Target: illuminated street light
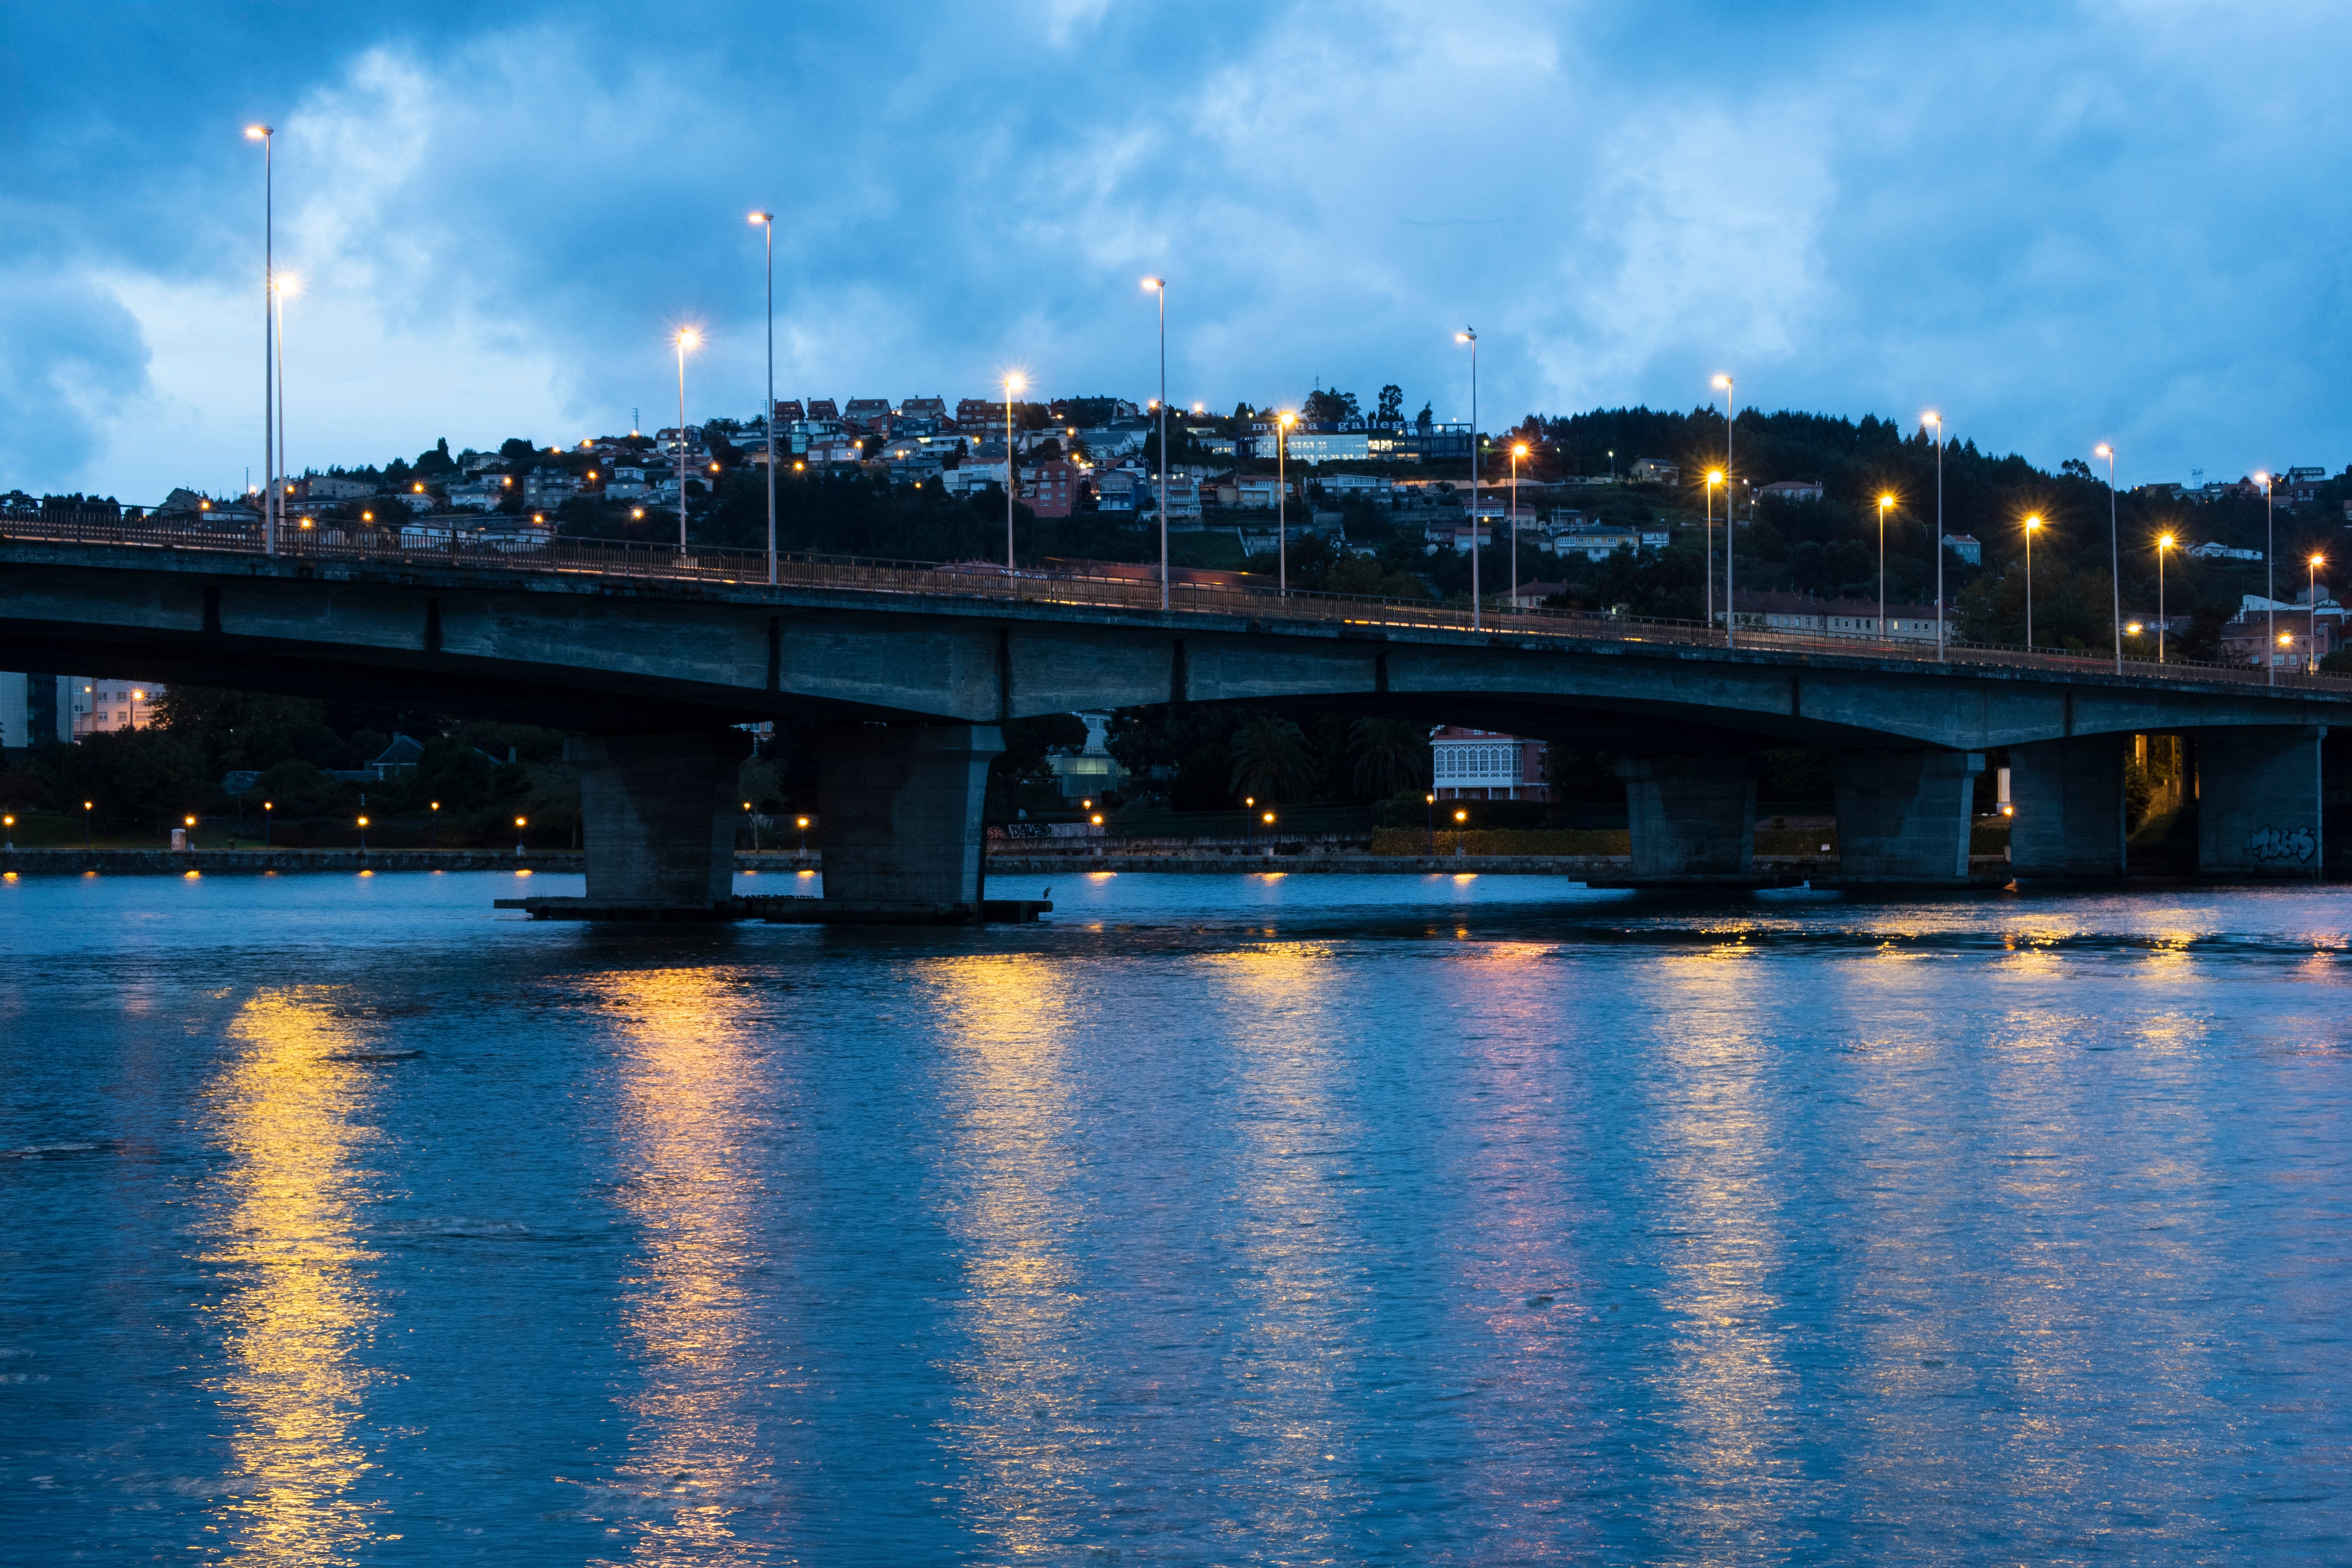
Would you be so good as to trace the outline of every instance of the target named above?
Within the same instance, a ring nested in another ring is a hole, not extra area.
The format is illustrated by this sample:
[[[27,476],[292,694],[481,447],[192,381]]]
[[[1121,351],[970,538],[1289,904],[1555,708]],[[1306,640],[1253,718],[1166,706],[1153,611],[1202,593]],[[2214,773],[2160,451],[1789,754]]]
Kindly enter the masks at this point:
[[[2159,613],[2158,624],[2159,665],[2166,661],[2166,633],[2168,628],[2165,609],[2165,554],[2175,543],[2174,535],[2166,532],[2157,539],[2159,576]]]
[[[86,800],[84,804],[85,809],[85,826],[86,849],[93,847],[92,815],[94,811],[94,802]]]
[[[766,280],[767,398],[762,424],[766,440],[767,510],[766,552],[769,586],[778,583],[776,532],[776,453],[773,426],[775,421],[773,321],[773,248],[774,214],[767,212],[752,212],[747,221],[762,227],[765,235]]]
[[[360,842],[359,847],[361,854],[364,856],[367,850],[366,833],[370,819],[367,816],[362,815],[357,817]]]
[[[130,714],[129,726],[133,731],[137,730],[136,712],[136,704],[146,697],[143,689],[135,689],[131,693],[131,706],[129,710]]]
[[[1283,411],[1277,418],[1277,505],[1278,596],[1286,598],[1286,435],[1297,418],[1292,412]]]
[[[2318,603],[2315,576],[2317,568],[2326,563],[2325,554],[2315,552],[2307,558],[2308,585],[2306,610],[2306,639],[2304,668],[2305,673],[2313,673],[2316,664],[2316,613]]]
[[[1518,516],[1517,493],[1519,463],[1528,456],[1529,449],[1526,442],[1513,444],[1510,452],[1512,463],[1510,494],[1511,517],[1509,532],[1510,563],[1508,605],[1517,608],[1517,528]]]
[[[1478,336],[1474,328],[1467,327],[1456,334],[1456,342],[1468,344],[1470,352],[1471,417],[1470,426],[1471,474],[1470,539],[1473,580],[1472,586],[1473,630],[1481,627],[1478,531],[1479,518],[1479,443],[1477,437],[1477,349]]]
[[[1426,792],[1425,796],[1425,826],[1427,834],[1428,852],[1430,856],[1434,857],[1434,816],[1433,807],[1437,795],[1433,792]]]
[[[1930,410],[1923,415],[1923,423],[1934,431],[1937,447],[1936,559],[1937,563],[1936,596],[1938,662],[1945,659],[1946,635],[1943,487],[1943,460],[1946,437],[1944,424],[1938,412]]]
[[[277,458],[272,369],[275,359],[273,312],[276,300],[274,261],[274,127],[257,123],[245,128],[246,139],[261,142],[265,153],[265,392],[264,535],[265,553],[275,554],[277,547],[277,521],[280,511],[276,503]]]
[[[1712,498],[1716,487],[1724,483],[1726,476],[1720,468],[1708,470],[1706,475],[1705,582],[1706,599],[1706,616],[1711,620],[1716,602],[1713,592],[1712,514]],[[1729,524],[1728,510],[1729,496],[1727,490],[1727,528]],[[1726,608],[1727,630],[1730,620],[1727,603]]]
[[[690,328],[679,330],[675,335],[677,352],[678,398],[677,448],[679,554],[682,558],[687,552],[686,437],[684,360],[688,350],[699,344],[698,333]]]
[[[525,847],[523,841],[523,832],[527,824],[527,817],[519,815],[513,819],[518,835],[516,852],[519,858],[525,854]]]
[[[2115,454],[2111,444],[2102,443],[2095,447],[2095,455],[2107,460],[2110,470],[2111,572],[2111,614],[2114,625],[2115,647],[2115,671],[2119,676],[2123,669],[2120,601],[2120,563],[2119,531],[2115,476]]]
[[[1887,513],[1895,502],[1895,498],[1890,494],[1883,494],[1878,500],[1879,561],[1878,576],[1878,630],[1881,640],[1885,640],[1887,635],[1885,604],[1885,525]]]
[[[2026,647],[2030,654],[2033,647],[2032,549],[2033,533],[2043,526],[2042,519],[2037,514],[2027,516],[2023,521],[2026,553],[2025,591],[2026,615],[2025,618]]]
[[[1025,378],[1017,371],[1004,377],[1006,427],[1005,472],[1004,480],[1006,500],[1008,592],[1011,585],[1009,581],[1015,569],[1014,537],[1014,514],[1013,402],[1015,395],[1025,386]]]
[[[1160,459],[1159,489],[1161,607],[1164,612],[1171,607],[1167,509],[1168,460],[1166,374],[1166,279],[1151,276],[1142,279],[1141,287],[1156,293],[1158,306],[1160,363],[1160,396],[1155,405],[1158,416]]]
[[[2266,599],[2270,605],[2268,612],[2269,629],[2274,637],[2276,630],[2274,510],[2273,498],[2273,478],[2266,470],[2257,470],[2252,479],[2262,486],[2265,500],[2266,544],[2264,554],[2266,572]],[[2266,676],[2266,684],[2275,685],[2275,656],[2269,661],[2272,667]]]
[[[0,828],[5,828],[5,843],[0,846],[10,851],[14,850],[13,837],[13,829],[16,820],[15,816],[11,815],[0,815]]]
[[[1727,499],[1726,524],[1726,583],[1727,647],[1736,647],[1736,584],[1735,581],[1736,524],[1733,510],[1735,501],[1734,480],[1736,464],[1734,459],[1736,378],[1725,372],[1713,377],[1713,386],[1725,392],[1727,403],[1727,440],[1724,469]]]

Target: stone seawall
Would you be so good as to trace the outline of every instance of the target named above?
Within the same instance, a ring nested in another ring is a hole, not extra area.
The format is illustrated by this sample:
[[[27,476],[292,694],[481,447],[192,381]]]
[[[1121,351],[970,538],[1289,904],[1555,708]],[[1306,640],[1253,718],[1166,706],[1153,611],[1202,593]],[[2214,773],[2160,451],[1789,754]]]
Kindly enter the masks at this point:
[[[585,865],[583,852],[563,850],[534,851],[519,858],[510,850],[382,850],[363,852],[354,849],[205,849],[179,852],[163,849],[38,848],[0,851],[0,872],[25,874],[273,874],[374,871],[514,871],[581,872]]]

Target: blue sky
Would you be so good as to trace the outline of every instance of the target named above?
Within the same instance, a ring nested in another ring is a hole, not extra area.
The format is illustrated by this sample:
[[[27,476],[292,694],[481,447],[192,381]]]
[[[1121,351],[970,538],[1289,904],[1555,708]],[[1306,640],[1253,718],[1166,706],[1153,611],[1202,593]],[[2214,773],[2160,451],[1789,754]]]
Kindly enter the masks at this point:
[[[1955,436],[2053,464],[2114,439],[2126,482],[2352,458],[2329,366],[2346,359],[2347,109],[2332,68],[2352,44],[2343,5],[2148,3],[1932,8],[1825,5],[1158,6],[1056,0],[1011,8],[556,5],[8,5],[0,77],[11,176],[0,188],[0,485],[154,498],[174,482],[233,489],[260,459],[260,160],[240,126],[277,124],[279,264],[300,280],[288,313],[289,447],[298,468],[527,436],[545,443],[676,417],[669,331],[692,322],[709,339],[688,365],[688,416],[752,414],[762,387],[759,206],[776,210],[780,395],[980,395],[1010,367],[1055,392],[1150,395],[1157,370],[1148,272],[1170,276],[1170,394],[1182,402],[1294,401],[1320,383],[1467,416],[1464,323],[1479,328],[1482,423],[1616,403],[1695,405],[1719,368],[1738,372],[1744,404],[1907,417],[1941,406]]]

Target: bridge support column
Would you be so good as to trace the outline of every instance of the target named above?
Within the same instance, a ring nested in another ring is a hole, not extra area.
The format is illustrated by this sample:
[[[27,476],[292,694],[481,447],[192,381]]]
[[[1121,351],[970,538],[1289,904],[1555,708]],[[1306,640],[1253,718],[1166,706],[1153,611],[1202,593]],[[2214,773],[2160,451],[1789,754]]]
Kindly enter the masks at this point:
[[[1973,784],[1985,766],[1981,752],[1856,752],[1834,754],[1831,761],[1841,857],[1840,882],[1963,886],[1968,881]]]
[[[1003,750],[1000,730],[992,726],[856,725],[827,728],[817,738],[824,903],[842,918],[908,921],[979,920],[984,873],[983,809],[989,764]]]
[[[1645,880],[1693,882],[1752,879],[1757,786],[1754,765],[1744,757],[1697,757],[1623,758],[1613,770],[1626,784],[1633,876]]]
[[[2016,812],[2011,822],[2011,871],[2020,879],[2119,879],[2126,873],[2125,758],[2127,736],[2107,734],[2021,744],[2011,747],[2011,797]]]
[[[731,899],[734,837],[738,814],[732,810],[740,764],[750,750],[750,738],[738,730],[726,730],[569,739],[563,756],[579,773],[586,861],[586,908],[596,910],[690,912],[709,910]]]
[[[2269,878],[2317,878],[2323,863],[2321,755],[2325,726],[2264,726],[2202,731],[2196,749],[2198,801],[2198,870],[2204,875]]]

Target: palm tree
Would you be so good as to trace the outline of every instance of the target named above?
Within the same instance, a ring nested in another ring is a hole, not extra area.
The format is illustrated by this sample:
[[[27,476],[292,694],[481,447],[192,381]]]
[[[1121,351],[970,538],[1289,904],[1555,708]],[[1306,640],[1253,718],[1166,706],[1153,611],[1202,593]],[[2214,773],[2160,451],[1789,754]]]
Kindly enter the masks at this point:
[[[1382,799],[1410,790],[1425,787],[1433,773],[1433,757],[1427,727],[1405,720],[1359,719],[1349,728],[1348,740],[1352,761],[1351,783],[1357,794]]]
[[[1273,800],[1297,799],[1311,786],[1314,772],[1307,739],[1297,723],[1279,713],[1259,710],[1245,715],[1227,743],[1233,789],[1236,795],[1252,795]]]

